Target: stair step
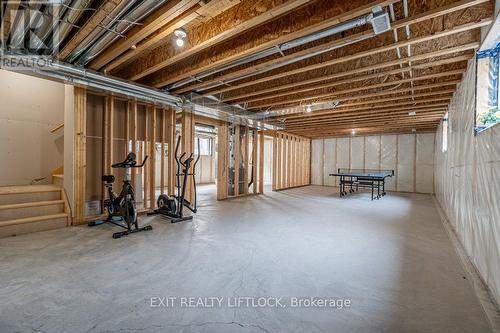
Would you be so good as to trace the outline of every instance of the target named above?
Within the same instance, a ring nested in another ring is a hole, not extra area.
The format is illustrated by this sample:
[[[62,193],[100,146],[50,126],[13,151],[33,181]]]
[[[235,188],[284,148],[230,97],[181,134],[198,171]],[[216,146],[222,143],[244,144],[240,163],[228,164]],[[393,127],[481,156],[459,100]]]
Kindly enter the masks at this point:
[[[53,200],[49,201],[42,201],[30,202],[26,203],[14,204],[0,205],[0,211],[3,210],[18,209],[34,207],[46,206],[53,205],[64,204],[64,200]]]
[[[68,213],[58,213],[60,214],[55,214],[49,215],[39,216],[24,218],[5,221],[0,221],[0,227],[8,226],[13,225],[25,224],[29,223],[45,221],[50,220],[54,220],[68,217]]]
[[[59,200],[63,199],[61,195],[62,188],[60,186],[50,185],[36,185],[32,186],[22,186],[0,187],[0,205],[8,205],[19,204],[43,201],[50,201]]]
[[[46,192],[55,192],[60,191],[60,188],[56,186],[52,185],[31,185],[27,186],[10,186],[0,187],[0,195],[19,194],[31,193]]]

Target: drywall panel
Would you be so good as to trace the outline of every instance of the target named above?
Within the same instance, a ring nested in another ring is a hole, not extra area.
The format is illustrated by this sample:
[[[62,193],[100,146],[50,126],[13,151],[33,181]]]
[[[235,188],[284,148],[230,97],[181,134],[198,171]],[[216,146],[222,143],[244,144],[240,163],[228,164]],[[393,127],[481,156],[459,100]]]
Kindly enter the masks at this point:
[[[414,192],[414,183],[415,161],[415,135],[409,135],[398,135],[398,151],[397,174],[397,190],[407,192]]]
[[[0,186],[15,185],[27,185],[36,179],[42,179],[40,183],[49,183],[51,179],[51,171],[63,165],[64,142],[63,129],[51,134],[51,129],[64,122],[65,92],[64,84],[16,73],[0,70],[0,99],[1,103],[0,122],[0,154],[3,158],[0,176]]]
[[[433,133],[416,134],[416,154],[415,191],[421,193],[433,193],[434,189],[434,145],[435,134]]]
[[[381,142],[380,136],[369,136],[365,138],[365,169],[372,169],[376,170],[380,168],[380,160]]]
[[[328,175],[335,172],[336,166],[336,139],[324,139],[324,157],[323,184],[329,186],[334,186],[336,183],[336,178]]]
[[[364,169],[365,147],[364,141],[364,137],[354,137],[352,138],[351,139],[351,145],[350,147],[351,155],[350,157],[351,161],[350,165],[351,169]]]
[[[316,139],[312,140],[311,163],[311,185],[323,185],[323,151],[324,139]]]
[[[393,170],[397,173],[397,135],[381,135],[380,160],[380,168],[384,170]],[[396,190],[396,180],[398,175],[396,173],[395,177],[388,178],[386,182],[386,190]]]

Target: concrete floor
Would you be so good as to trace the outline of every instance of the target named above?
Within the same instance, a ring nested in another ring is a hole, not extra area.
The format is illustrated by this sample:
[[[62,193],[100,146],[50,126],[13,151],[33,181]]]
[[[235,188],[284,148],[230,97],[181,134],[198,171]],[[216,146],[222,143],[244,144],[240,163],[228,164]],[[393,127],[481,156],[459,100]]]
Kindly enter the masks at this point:
[[[39,233],[0,240],[0,332],[187,332],[455,332],[490,332],[486,318],[442,225],[431,197],[427,195],[391,194],[378,201],[370,201],[367,193],[339,199],[335,188],[311,187],[221,202],[212,201],[211,187],[200,188],[201,208],[193,223],[170,224],[157,217],[144,217],[141,221],[152,223],[154,230],[115,240],[111,238],[112,226],[95,228],[77,227]],[[291,297],[315,297],[350,300],[351,306],[342,309],[291,307]],[[265,297],[281,297],[286,307],[232,307],[226,302],[236,296]],[[224,297],[222,307],[181,308],[180,297]],[[178,296],[173,307],[151,307],[151,297]]]

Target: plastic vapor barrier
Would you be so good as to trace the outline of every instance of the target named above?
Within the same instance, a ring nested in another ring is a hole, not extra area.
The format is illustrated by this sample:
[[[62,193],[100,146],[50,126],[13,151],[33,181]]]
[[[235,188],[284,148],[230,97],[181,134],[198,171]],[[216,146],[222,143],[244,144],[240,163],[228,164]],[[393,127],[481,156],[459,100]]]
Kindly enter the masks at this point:
[[[495,125],[474,136],[475,98],[475,61],[471,60],[463,80],[459,86],[450,104],[449,111],[448,129],[447,133],[443,133],[445,128],[442,123],[437,131],[435,148],[436,154],[435,172],[436,176],[435,187],[437,198],[471,260],[479,271],[484,281],[489,287],[497,303],[500,303],[500,158],[500,125]],[[447,150],[443,151],[443,135],[447,135]]]
[[[339,183],[337,177],[332,177],[328,175],[340,168],[365,169],[383,169],[395,171],[395,176],[387,179],[386,189],[396,191],[427,193],[434,193],[434,149],[435,133],[420,133],[418,134],[369,136],[317,139],[312,141],[312,184],[317,185],[335,186]]]

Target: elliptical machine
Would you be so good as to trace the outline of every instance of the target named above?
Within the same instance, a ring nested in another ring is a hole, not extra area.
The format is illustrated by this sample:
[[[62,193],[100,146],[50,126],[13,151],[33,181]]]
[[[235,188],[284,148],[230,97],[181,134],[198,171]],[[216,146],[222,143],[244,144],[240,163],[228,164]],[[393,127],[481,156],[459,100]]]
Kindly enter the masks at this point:
[[[140,228],[138,224],[137,212],[133,187],[131,183],[131,169],[143,167],[148,157],[147,155],[141,164],[137,165],[135,153],[129,153],[124,161],[119,163],[113,164],[111,168],[121,168],[125,169],[125,175],[121,192],[118,196],[113,190],[113,184],[116,178],[112,175],[103,175],[101,178],[107,190],[109,198],[105,200],[103,204],[108,214],[106,220],[89,221],[88,226],[96,226],[106,223],[110,223],[116,226],[126,229],[126,231],[114,233],[112,237],[116,239],[136,232],[152,230],[152,226],[148,225]]]
[[[200,143],[199,139],[197,140],[198,154],[195,160],[193,152],[183,160],[186,154],[184,151],[179,158],[178,153],[181,137],[179,136],[177,141],[175,150],[176,172],[176,193],[173,197],[166,194],[161,194],[157,200],[157,209],[147,214],[150,215],[160,214],[165,216],[171,220],[171,223],[175,223],[185,221],[189,221],[193,219],[192,215],[188,216],[184,216],[183,209],[184,207],[188,208],[191,212],[196,213],[197,211],[197,204],[195,170],[197,164],[200,158]],[[186,190],[188,181],[188,177],[192,177],[194,192],[194,199],[193,203],[189,202],[185,197]],[[193,171],[190,173],[191,164]],[[183,177],[182,182],[182,186],[181,183],[181,177]]]

